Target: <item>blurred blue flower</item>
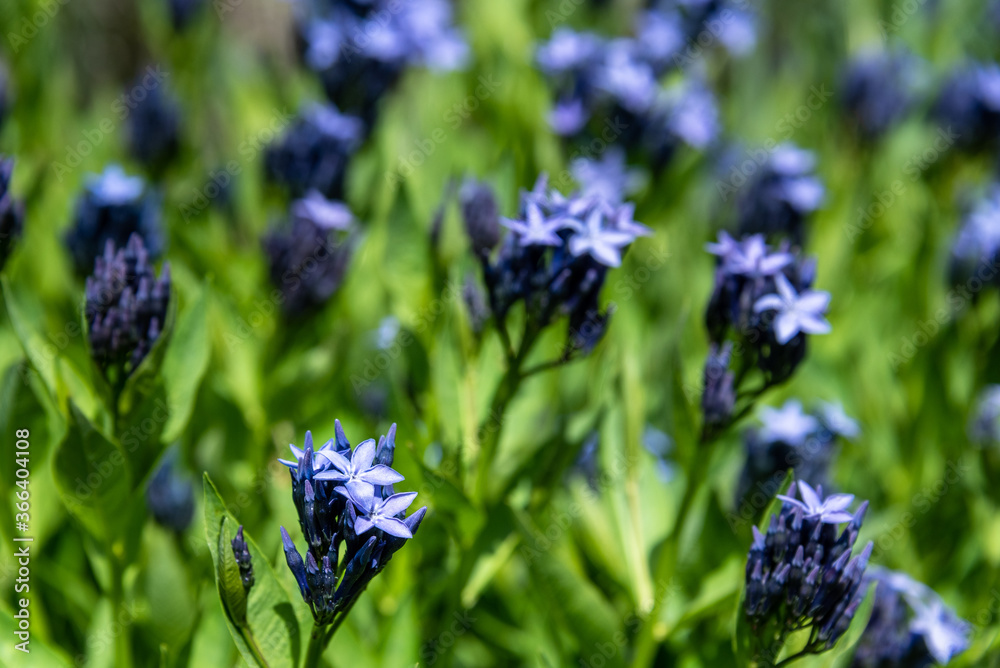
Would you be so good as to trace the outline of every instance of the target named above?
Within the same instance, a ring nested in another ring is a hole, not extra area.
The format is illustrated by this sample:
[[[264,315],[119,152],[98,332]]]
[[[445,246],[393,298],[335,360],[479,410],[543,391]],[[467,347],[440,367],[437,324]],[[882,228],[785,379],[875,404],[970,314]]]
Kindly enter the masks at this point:
[[[837,524],[851,521],[853,515],[845,511],[854,500],[854,495],[848,494],[835,494],[823,499],[822,488],[814,489],[805,481],[799,480],[797,484],[802,500],[800,501],[793,496],[777,495],[778,498],[803,510],[804,517],[810,519],[817,519],[820,523]]]
[[[814,433],[819,428],[820,424],[816,418],[803,412],[801,401],[792,399],[788,401],[779,409],[764,406],[761,410],[761,420],[763,424],[761,431],[761,436],[766,439],[774,441],[781,441],[793,446],[802,445],[808,437]]]
[[[761,296],[754,304],[754,309],[757,313],[772,310],[777,312],[774,322],[774,329],[778,343],[784,345],[799,333],[824,334],[831,331],[831,327],[824,317],[831,297],[828,292],[808,290],[798,293],[785,276],[779,273],[775,278],[778,293]]]

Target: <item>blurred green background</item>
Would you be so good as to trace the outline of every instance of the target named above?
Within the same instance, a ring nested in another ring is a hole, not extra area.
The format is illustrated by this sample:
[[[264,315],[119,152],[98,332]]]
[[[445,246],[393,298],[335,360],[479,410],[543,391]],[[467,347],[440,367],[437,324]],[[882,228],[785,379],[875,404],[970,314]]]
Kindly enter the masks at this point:
[[[439,248],[432,249],[428,234],[450,179],[473,173],[496,186],[506,216],[540,171],[562,175],[570,158],[546,124],[552,94],[533,64],[533,45],[560,24],[628,35],[637,4],[466,0],[456,9],[473,51],[469,69],[443,75],[413,68],[383,103],[378,125],[349,168],[347,198],[364,231],[343,288],[318,316],[287,323],[273,303],[260,237],[285,216],[286,200],[262,181],[262,149],[305,102],[323,98],[318,82],[294,62],[290,6],[275,0],[215,0],[186,32],[174,34],[162,2],[4,0],[0,18],[13,107],[0,135],[0,152],[17,157],[13,189],[28,202],[25,233],[5,273],[4,309],[0,310],[0,483],[4,520],[0,525],[0,664],[12,666],[116,666],[114,646],[124,632],[139,665],[220,667],[241,664],[218,601],[201,512],[200,473],[206,471],[291,593],[296,589],[281,552],[278,526],[297,527],[286,470],[274,461],[309,430],[325,442],[339,417],[353,443],[398,425],[396,467],[430,510],[419,533],[371,585],[325,654],[334,666],[632,666],[636,638],[651,629],[656,649],[646,666],[733,666],[730,637],[751,535],[727,522],[743,457],[739,425],[712,451],[709,484],[700,490],[676,570],[664,581],[653,572],[661,542],[671,529],[697,447],[702,366],[708,348],[701,316],[712,286],[713,260],[702,248],[735,214],[717,185],[730,176],[707,154],[685,149],[635,196],[637,218],[656,232],[634,245],[603,291],[617,309],[607,338],[588,359],[527,381],[505,417],[494,488],[508,491],[489,511],[470,504],[459,477],[475,456],[475,434],[503,368],[499,342],[489,335],[478,350],[458,291],[474,265],[454,202],[446,204]],[[965,428],[978,390],[1000,379],[1000,305],[993,290],[950,305],[947,256],[963,208],[995,176],[995,158],[944,151],[913,179],[908,164],[934,145],[938,130],[919,109],[872,150],[853,142],[832,93],[848,56],[884,40],[879,24],[904,11],[889,37],[925,59],[933,82],[965,58],[995,59],[998,29],[983,2],[769,1],[759,4],[758,48],[741,60],[713,50],[700,60],[719,103],[724,135],[748,148],[786,139],[816,152],[827,201],[809,224],[808,251],[819,256],[817,288],[832,292],[831,335],[815,337],[796,377],[764,402],[836,400],[861,424],[862,437],[842,446],[832,474],[838,488],[872,502],[861,539],[876,541],[876,564],[904,571],[931,586],[973,626],[972,646],[952,666],[1000,666],[1000,526],[1000,453],[971,447]],[[129,165],[115,101],[135,75],[158,62],[183,108],[184,151],[163,180],[163,212],[178,310],[176,328],[189,336],[172,361],[193,380],[179,404],[191,411],[170,435],[196,485],[196,521],[179,537],[145,519],[141,493],[120,503],[130,529],[108,544],[67,508],[65,484],[56,484],[57,454],[77,448],[82,437],[69,403],[94,420],[99,410],[78,325],[84,289],[61,242],[84,178],[113,161]],[[21,427],[31,429],[32,654],[13,651],[13,436]],[[240,162],[232,217],[210,207],[186,220],[183,209],[202,197],[210,174],[232,159]],[[596,434],[601,475],[595,487],[569,471],[585,441]],[[649,426],[672,438],[670,477],[641,443]],[[859,214],[899,180],[904,191],[868,225]],[[128,563],[118,609],[107,594],[114,569]],[[380,348],[378,331],[410,331],[413,342]],[[553,332],[535,354],[557,351],[563,339]],[[51,16],[27,38],[24,27],[52,6]],[[806,104],[815,89],[832,94],[814,110]],[[803,667],[831,665],[823,656],[801,661]],[[496,85],[477,98],[482,76]]]

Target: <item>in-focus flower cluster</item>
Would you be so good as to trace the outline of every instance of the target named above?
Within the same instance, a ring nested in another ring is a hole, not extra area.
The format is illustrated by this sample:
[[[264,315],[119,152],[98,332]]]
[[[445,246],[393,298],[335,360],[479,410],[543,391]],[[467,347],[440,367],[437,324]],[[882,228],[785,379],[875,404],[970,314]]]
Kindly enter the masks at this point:
[[[549,41],[539,45],[536,56],[538,66],[555,87],[556,101],[548,121],[558,135],[586,143],[596,138],[605,143],[613,142],[627,146],[641,153],[656,167],[665,165],[679,146],[686,145],[701,149],[710,144],[719,132],[719,122],[714,97],[701,80],[684,76],[664,88],[659,82],[660,77],[676,63],[676,58],[684,45],[681,21],[677,14],[651,10],[638,18],[639,31],[635,38],[606,39],[595,34],[560,28],[554,31]]]
[[[85,314],[92,357],[110,381],[120,384],[135,370],[152,348],[165,324],[171,289],[169,263],[164,263],[159,279],[155,274],[141,237],[133,233],[124,248],[115,249],[113,241],[107,239],[103,255],[96,258],[93,276],[87,277]]]
[[[1000,66],[994,63],[985,64],[969,63],[954,70],[941,88],[931,110],[931,116],[940,126],[957,135],[956,144],[962,148],[976,150],[996,146],[996,139],[1000,133]]]
[[[15,199],[10,189],[14,165],[14,158],[0,156],[0,270],[2,270],[13,251],[16,241],[22,235],[24,219],[24,209],[23,202]]]
[[[450,70],[462,67],[468,58],[468,47],[460,30],[455,27],[452,8],[448,0],[409,0],[402,2],[391,0],[319,0],[299,3],[296,25],[296,40],[303,63],[318,75],[329,100],[341,108],[360,115],[369,125],[374,121],[379,101],[396,83],[407,67],[422,66],[437,70]]]
[[[759,170],[739,201],[739,230],[742,235],[753,234],[763,234],[771,242],[785,237],[797,245],[802,245],[804,238],[804,225],[807,217],[821,206],[825,195],[824,187],[814,173],[816,158],[811,151],[801,149],[790,143],[784,143],[776,147]]]
[[[108,241],[112,242],[115,247],[123,247],[134,233],[141,237],[143,248],[151,257],[156,258],[162,253],[163,245],[158,196],[148,191],[142,177],[128,176],[119,165],[110,165],[99,175],[89,175],[83,194],[77,199],[73,227],[68,230],[65,240],[77,270],[83,273],[93,266],[94,260],[102,254]]]
[[[925,668],[934,664],[945,665],[969,646],[970,625],[959,618],[932,589],[902,573],[873,567],[866,576],[866,581],[876,584],[875,601],[871,617],[856,647],[851,668]]]
[[[339,422],[335,420],[335,437],[314,451],[312,435],[307,431],[303,449],[290,445],[295,460],[278,460],[290,468],[294,500],[306,545],[305,560],[299,553],[286,530],[281,528],[286,560],[318,625],[327,625],[346,610],[418,528],[426,512],[425,506],[406,517],[405,511],[417,496],[415,492],[395,494],[393,485],[405,478],[391,468],[394,456],[396,427],[394,423],[378,443],[369,438],[352,449]]]
[[[351,232],[354,218],[348,206],[341,202],[329,200],[313,190],[305,197],[293,202],[291,209],[291,229],[286,232],[273,232],[263,239],[263,246],[269,260],[269,270],[273,284],[281,291],[283,308],[289,315],[305,315],[323,306],[340,287],[352,254]]]
[[[364,134],[364,125],[359,118],[342,113],[332,105],[314,105],[306,108],[281,138],[266,148],[264,159],[265,175],[271,182],[282,185],[294,196],[299,197],[315,189],[328,198],[337,199],[343,197],[344,178],[350,158],[361,144]]]
[[[800,401],[788,400],[780,409],[765,407],[761,408],[761,425],[747,430],[744,435],[746,458],[741,475],[737,496],[737,506],[758,488],[765,492],[770,485],[779,484],[788,470],[794,470],[796,478],[814,486],[828,487],[828,470],[835,454],[835,444],[838,437],[853,439],[861,432],[856,422],[846,415],[839,404],[821,403],[813,411],[805,412]]]
[[[707,427],[728,425],[740,396],[740,389],[748,374],[755,368],[763,375],[763,381],[756,393],[787,380],[805,356],[807,335],[827,333],[831,327],[824,317],[830,298],[829,293],[811,290],[815,275],[815,260],[790,252],[786,241],[776,250],[766,244],[762,235],[753,235],[738,241],[721,231],[718,242],[707,244],[707,250],[717,257],[714,289],[706,310],[706,324],[711,343],[710,353],[705,365],[702,407]]]
[[[599,296],[609,268],[620,266],[623,252],[637,237],[651,234],[649,229],[633,220],[634,205],[618,203],[589,193],[565,195],[549,187],[543,174],[530,192],[522,192],[518,217],[501,219],[501,224],[509,230],[494,257],[489,253],[486,241],[496,236],[483,233],[481,221],[466,218],[466,227],[479,251],[490,309],[499,326],[504,328],[508,314],[517,302],[523,303],[528,320],[528,331],[537,333],[563,315],[569,317],[569,334],[565,356],[590,351],[604,335],[610,313],[600,309]]]
[[[904,118],[916,103],[915,94],[919,72],[919,63],[911,54],[901,51],[880,51],[858,53],[847,65],[840,81],[839,101],[849,121],[860,139],[870,142],[879,139]]]
[[[767,533],[763,534],[753,527],[754,538],[746,566],[745,613],[759,645],[758,649],[776,656],[778,651],[767,644],[774,642],[781,644],[791,631],[806,629],[810,630],[804,652],[817,653],[830,649],[847,630],[865,594],[862,584],[873,544],[869,542],[859,554],[851,556],[868,504],[864,501],[853,514],[847,511],[854,499],[853,495],[838,494],[823,498],[822,488],[814,489],[802,480],[797,484],[801,499],[796,498],[793,487],[789,496],[778,495],[783,502],[780,513],[772,517]],[[848,523],[838,537],[837,526],[843,523]]]
[[[966,216],[952,245],[950,268],[951,280],[954,285],[963,285],[975,280],[984,285],[1000,285],[1000,185],[993,185],[985,196],[974,204],[971,210]]]

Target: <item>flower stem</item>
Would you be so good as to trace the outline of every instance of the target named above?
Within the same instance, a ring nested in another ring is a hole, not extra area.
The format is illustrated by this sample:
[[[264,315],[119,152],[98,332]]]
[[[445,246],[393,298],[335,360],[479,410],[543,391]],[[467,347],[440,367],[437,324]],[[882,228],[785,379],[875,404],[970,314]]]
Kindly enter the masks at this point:
[[[311,633],[303,668],[316,668],[319,664],[320,659],[329,641],[332,637],[332,634],[328,634],[328,630],[326,626],[315,624]]]
[[[115,619],[128,619],[127,623],[121,624],[119,632],[115,635],[115,653],[116,665],[122,668],[130,668],[134,665],[132,655],[130,634],[131,618],[124,615],[124,593],[122,579],[126,568],[115,560],[116,566],[111,576],[111,589],[110,596],[112,608],[112,614]]]

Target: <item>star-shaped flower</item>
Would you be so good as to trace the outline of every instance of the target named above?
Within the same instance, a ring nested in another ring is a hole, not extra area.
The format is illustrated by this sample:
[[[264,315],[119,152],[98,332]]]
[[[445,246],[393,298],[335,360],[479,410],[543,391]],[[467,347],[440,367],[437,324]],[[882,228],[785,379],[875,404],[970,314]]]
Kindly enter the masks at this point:
[[[604,227],[603,222],[604,215],[600,207],[594,207],[587,217],[585,226],[574,222],[575,234],[569,239],[569,250],[575,256],[580,256],[588,253],[599,262],[610,267],[618,267],[621,263],[621,249],[636,239],[634,234]]]
[[[728,268],[734,273],[746,276],[750,278],[761,278],[775,275],[794,261],[793,255],[786,252],[778,252],[770,253],[762,235],[757,234],[746,238],[739,246],[738,251],[731,255]]]
[[[830,300],[830,293],[823,291],[805,290],[800,295],[782,273],[775,276],[778,294],[769,294],[758,299],[754,306],[754,311],[758,313],[768,310],[774,310],[778,312],[774,322],[775,333],[778,343],[784,345],[799,333],[818,334],[828,333],[831,329],[829,322],[823,317]]]
[[[327,199],[316,190],[311,190],[304,197],[292,203],[292,212],[295,217],[310,221],[325,230],[345,230],[349,228],[353,220],[353,216],[348,206],[341,202]]]
[[[948,663],[950,659],[968,647],[967,629],[940,600],[935,598],[925,603],[911,600],[916,614],[910,625],[911,632],[922,635],[929,652],[937,662],[943,665]]]
[[[316,474],[315,478],[319,480],[329,480],[343,483],[348,490],[361,489],[373,490],[374,485],[390,485],[401,481],[405,478],[389,466],[381,465],[372,466],[376,451],[376,443],[374,439],[369,439],[356,446],[349,459],[332,448],[328,450],[322,450],[316,453],[326,458],[332,463],[332,468]]]
[[[814,417],[804,412],[801,403],[796,400],[788,400],[780,410],[763,406],[761,419],[763,423],[762,435],[766,440],[774,442],[779,441],[794,446],[802,445],[809,436],[814,433],[819,426],[819,421]]]
[[[313,471],[322,471],[328,468],[330,459],[327,456],[330,452],[335,451],[335,441],[331,439],[321,446],[320,450],[314,450],[312,459]],[[289,444],[290,449],[296,461],[280,459],[278,461],[291,469],[297,469],[306,449],[313,449],[313,438],[310,431],[307,431],[305,436],[304,447],[300,449],[293,444]]]
[[[373,487],[361,485],[353,485],[347,489],[348,496],[358,510],[359,514],[355,522],[355,533],[359,536],[370,530],[373,526],[391,535],[402,538],[412,538],[412,532],[405,522],[395,517],[405,511],[417,496],[417,492],[411,492],[395,494],[385,499],[375,499]]]
[[[525,209],[526,215],[524,221],[515,219],[501,218],[501,223],[517,234],[520,245],[525,246],[537,245],[556,246],[562,245],[563,241],[556,233],[569,225],[570,220],[564,217],[559,217],[546,219],[539,205],[533,201],[527,201]]]
[[[821,523],[838,524],[853,520],[853,515],[846,510],[854,500],[854,495],[848,494],[834,494],[822,500],[822,486],[814,490],[806,481],[799,480],[797,484],[803,501],[799,501],[792,496],[777,495],[778,498],[802,509],[806,518],[818,518]]]
[[[841,404],[832,402],[823,402],[819,408],[819,415],[826,428],[833,433],[852,440],[860,434],[860,429],[857,422],[846,414]]]

